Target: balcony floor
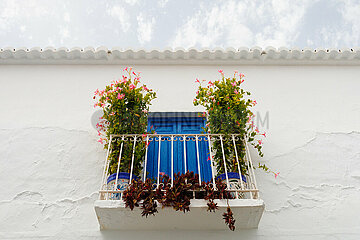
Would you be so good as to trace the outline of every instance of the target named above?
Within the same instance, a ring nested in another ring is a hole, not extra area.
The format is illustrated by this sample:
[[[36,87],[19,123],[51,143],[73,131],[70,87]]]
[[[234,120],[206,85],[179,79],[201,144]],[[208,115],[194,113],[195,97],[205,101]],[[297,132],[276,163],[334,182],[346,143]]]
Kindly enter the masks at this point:
[[[215,213],[207,211],[207,201],[202,199],[191,199],[190,212],[185,213],[176,211],[169,207],[164,208],[158,207],[158,212],[155,216],[141,217],[141,208],[135,208],[132,212],[129,208],[125,208],[125,203],[121,200],[99,200],[95,202],[95,210],[97,215],[101,230],[172,230],[176,229],[187,230],[223,230],[228,229],[223,220],[222,215],[226,210],[227,204],[227,200],[215,200],[219,208]],[[257,228],[264,210],[264,201],[257,199],[233,199],[228,201],[234,215],[236,229],[244,229]]]

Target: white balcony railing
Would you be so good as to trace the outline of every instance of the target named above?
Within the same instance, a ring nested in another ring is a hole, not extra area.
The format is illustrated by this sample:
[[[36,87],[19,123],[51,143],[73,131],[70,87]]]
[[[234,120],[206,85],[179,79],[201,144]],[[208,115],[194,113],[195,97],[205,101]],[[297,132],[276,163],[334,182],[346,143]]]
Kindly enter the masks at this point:
[[[116,184],[108,186],[107,180],[110,175],[110,161],[109,157],[113,151],[115,151],[113,144],[117,139],[121,139],[121,143],[119,151],[119,160],[118,162],[115,183],[117,183],[123,151],[123,143],[132,145],[130,176],[129,183],[134,179],[134,165],[136,144],[145,143],[146,148],[143,161],[143,168],[141,174],[141,178],[144,182],[149,173],[148,158],[156,159],[155,166],[157,172],[151,175],[155,175],[154,184],[159,185],[160,174],[163,174],[160,169],[162,161],[170,161],[171,165],[169,175],[172,185],[174,180],[174,174],[177,173],[175,169],[174,156],[177,156],[176,161],[183,161],[182,165],[183,173],[189,170],[196,172],[199,176],[199,184],[201,185],[204,180],[202,173],[200,147],[203,152],[206,145],[206,151],[209,156],[207,162],[210,162],[211,176],[210,180],[216,189],[215,178],[221,174],[225,175],[224,180],[227,186],[227,191],[233,192],[234,198],[249,199],[258,199],[259,197],[253,165],[247,144],[244,144],[245,148],[245,152],[241,160],[238,151],[238,141],[244,141],[236,134],[225,135],[217,134],[147,134],[146,136],[137,134],[128,134],[124,135],[112,135],[108,145],[100,191],[100,200],[112,200],[115,193],[120,197],[125,189],[118,190]],[[236,161],[236,166],[240,166],[240,160],[244,168],[237,167],[237,177],[241,176],[239,180],[232,179],[229,173],[229,167],[226,163],[226,155]],[[217,141],[217,146],[221,146],[221,154],[217,153],[217,157],[221,156],[224,166],[224,173],[217,172],[217,165],[213,157],[217,152],[212,148]],[[162,148],[167,147],[171,154],[161,155]],[[151,152],[157,156],[150,156],[149,148],[154,149],[155,145],[151,144],[156,144],[156,151]],[[187,167],[192,160],[192,166],[196,166],[196,169],[189,169]],[[224,142],[227,141],[228,149],[224,150]],[[192,150],[187,149],[191,143]],[[229,143],[233,147],[229,150]]]

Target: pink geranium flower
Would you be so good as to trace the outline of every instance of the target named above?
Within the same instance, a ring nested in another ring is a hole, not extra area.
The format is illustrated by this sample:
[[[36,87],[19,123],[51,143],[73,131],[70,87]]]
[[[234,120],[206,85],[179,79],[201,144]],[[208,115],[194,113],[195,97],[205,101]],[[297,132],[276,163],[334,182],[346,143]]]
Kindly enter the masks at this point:
[[[274,173],[275,180],[277,178],[280,173],[279,171],[278,173]]]
[[[134,84],[130,84],[129,88],[131,89],[135,89],[136,88]]]
[[[125,96],[125,94],[122,94],[118,93],[117,99],[123,99]]]
[[[258,140],[258,144],[261,145],[262,145],[263,141],[262,143],[262,140]]]

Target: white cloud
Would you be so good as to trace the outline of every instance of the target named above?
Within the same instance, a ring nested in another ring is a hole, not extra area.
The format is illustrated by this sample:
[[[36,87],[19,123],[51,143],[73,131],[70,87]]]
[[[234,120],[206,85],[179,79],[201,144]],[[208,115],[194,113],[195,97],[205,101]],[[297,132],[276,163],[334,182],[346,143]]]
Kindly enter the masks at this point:
[[[65,14],[64,12],[64,21],[68,23],[70,22],[70,15],[67,11]]]
[[[158,5],[162,8],[164,8],[169,1],[170,0],[158,0]]]
[[[155,23],[155,18],[153,17],[149,19],[145,19],[145,18],[141,12],[137,17],[138,27],[137,31],[138,35],[138,41],[142,44],[143,44],[150,41],[152,38],[153,31]]]
[[[137,1],[139,0],[125,0],[126,3],[133,6],[134,5],[139,2]]]
[[[61,27],[59,32],[60,34],[60,44],[64,44],[65,43],[64,39],[65,40],[70,37],[70,32],[68,27]]]
[[[347,25],[349,29],[345,30],[341,33],[341,37],[344,42],[348,47],[352,47],[358,45],[359,45],[360,37],[360,5],[359,1],[354,1],[350,0],[348,1],[344,1],[344,8],[342,8],[341,12],[344,20],[349,24]]]
[[[130,23],[130,19],[129,15],[126,10],[122,7],[118,5],[116,5],[107,10],[108,14],[109,14],[113,17],[118,19],[122,28],[123,32],[127,32],[129,29],[131,25]]]
[[[188,48],[193,46],[208,47],[230,47],[251,46],[255,45],[266,46],[271,45],[276,47],[289,45],[296,40],[306,8],[312,3],[307,0],[300,1],[280,0],[274,0],[271,2],[248,0],[247,1],[237,2],[232,1],[219,4],[215,4],[210,6],[204,5],[194,16],[189,18],[177,31],[175,36],[170,45],[174,47],[182,46]]]
[[[21,27],[20,25],[20,30],[22,33],[26,31],[26,27],[27,26],[23,25]]]
[[[44,6],[42,4],[38,4],[37,1],[20,1],[7,0],[0,2],[0,30],[2,30],[2,33],[5,34],[4,30],[9,30],[12,26],[17,24],[19,21],[23,23],[25,19],[31,19],[39,17],[43,17],[49,14],[49,10]]]

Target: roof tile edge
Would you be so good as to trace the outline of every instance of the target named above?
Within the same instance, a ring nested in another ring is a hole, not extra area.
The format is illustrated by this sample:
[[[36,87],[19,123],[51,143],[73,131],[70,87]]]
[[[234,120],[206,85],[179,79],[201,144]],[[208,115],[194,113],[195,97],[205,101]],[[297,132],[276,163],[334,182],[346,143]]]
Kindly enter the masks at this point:
[[[121,63],[134,64],[222,64],[265,65],[302,65],[314,64],[335,65],[360,65],[360,49],[352,49],[348,48],[340,49],[311,49],[307,48],[301,49],[293,48],[291,49],[282,47],[277,49],[273,47],[262,48],[258,47],[248,48],[242,47],[237,49],[231,48],[199,49],[191,48],[187,50],[180,48],[173,49],[167,48],[162,50],[156,49],[149,50],[143,49],[128,49],[99,47],[95,49],[91,47],[82,48],[76,47],[70,49],[62,47],[57,49],[52,47],[41,48],[37,47],[29,49],[24,47],[17,48],[8,47],[0,49],[0,64],[121,64]]]

